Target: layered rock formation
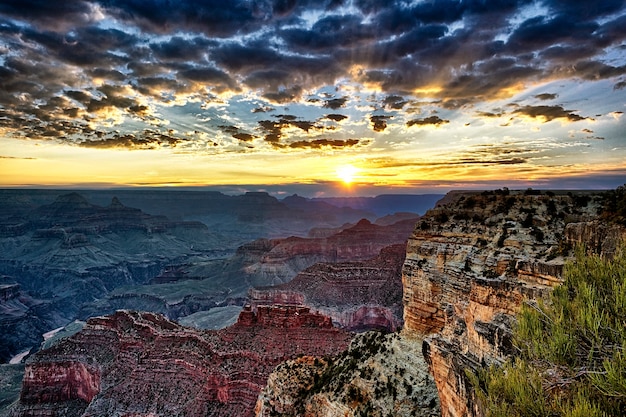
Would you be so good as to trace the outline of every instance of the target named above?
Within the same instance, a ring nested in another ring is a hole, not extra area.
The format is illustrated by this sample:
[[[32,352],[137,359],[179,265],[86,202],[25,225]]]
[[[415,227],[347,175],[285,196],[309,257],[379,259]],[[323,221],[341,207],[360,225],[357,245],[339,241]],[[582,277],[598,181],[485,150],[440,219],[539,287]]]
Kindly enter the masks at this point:
[[[339,353],[348,346],[350,334],[332,327],[330,319],[303,308],[264,306],[255,313],[245,309],[236,325],[217,331],[201,331],[183,327],[159,315],[126,311],[120,311],[111,316],[90,319],[82,331],[37,354],[28,362],[19,403],[12,411],[12,416],[140,416],[252,416],[258,394],[274,367],[281,362],[303,354],[319,356]]]
[[[254,288],[249,291],[250,301],[254,309],[260,306],[275,304],[304,305],[331,317],[336,325],[350,330],[379,329],[394,331],[402,327],[402,292],[401,271],[405,256],[406,248],[405,244],[397,244],[382,249],[376,258],[361,262],[318,263],[304,270],[288,283],[271,287]]]
[[[288,361],[278,366],[270,376],[267,385],[260,394],[256,407],[256,417],[278,416],[289,417],[305,416],[310,417],[340,416],[351,417],[361,416],[382,417],[392,416],[401,417],[407,416],[435,417],[440,415],[437,391],[420,352],[413,351],[409,342],[395,333],[386,335],[376,332],[368,332],[356,336],[351,343],[349,349],[334,357],[316,358],[307,356]]]
[[[405,220],[386,226],[380,226],[373,224],[364,218],[355,225],[328,237],[308,238],[291,237],[283,239],[261,239],[242,246],[232,261],[246,264],[244,271],[257,279],[257,285],[282,284],[294,278],[297,273],[316,263],[336,263],[352,261],[363,261],[376,257],[383,248],[391,245],[404,243],[413,230],[414,220]],[[263,281],[260,277],[267,277]],[[273,282],[268,278],[273,277]]]
[[[422,348],[438,388],[443,417],[481,415],[465,373],[486,365],[499,362],[512,351],[511,326],[513,318],[525,300],[545,297],[561,280],[562,267],[575,242],[595,243],[595,247],[611,248],[611,233],[607,230],[604,237],[598,238],[599,223],[587,223],[596,217],[600,198],[593,195],[542,194],[535,192],[515,193],[500,190],[486,193],[452,193],[446,197],[445,202],[427,213],[420,221],[408,242],[406,259],[403,270],[405,334],[426,338]]]
[[[331,236],[320,238],[306,238],[292,237],[280,239],[260,239],[241,245],[233,256],[225,260],[195,261],[167,268],[150,282],[158,285],[127,287],[122,290],[115,290],[99,301],[83,306],[80,317],[109,314],[119,309],[139,309],[161,313],[172,319],[178,319],[196,312],[231,305],[243,305],[251,287],[283,284],[289,282],[302,270],[318,262],[336,263],[348,260],[366,260],[377,256],[381,249],[388,245],[404,243],[412,231],[414,222],[403,221],[387,226],[377,226],[362,218],[359,223]],[[374,309],[365,306],[358,314],[363,318],[378,316],[383,317],[394,328],[400,325],[401,309],[399,301],[394,299],[395,310],[380,310],[376,301],[372,301]],[[389,265],[372,264],[368,270],[382,266],[381,275],[377,280],[387,280]],[[398,272],[393,285],[394,295],[399,297],[401,283]],[[344,322],[351,320],[348,315],[340,320]],[[357,271],[360,267],[356,264],[351,268]],[[343,265],[343,270],[348,271],[349,266]],[[364,270],[360,276],[366,277]]]

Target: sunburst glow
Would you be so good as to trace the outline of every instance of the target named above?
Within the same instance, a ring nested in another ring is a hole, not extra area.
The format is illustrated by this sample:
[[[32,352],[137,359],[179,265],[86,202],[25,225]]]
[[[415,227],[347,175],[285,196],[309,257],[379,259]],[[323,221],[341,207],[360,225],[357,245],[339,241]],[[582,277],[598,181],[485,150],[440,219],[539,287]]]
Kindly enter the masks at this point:
[[[339,167],[336,171],[337,175],[345,184],[349,184],[353,183],[358,172],[357,168],[351,165],[344,165]]]

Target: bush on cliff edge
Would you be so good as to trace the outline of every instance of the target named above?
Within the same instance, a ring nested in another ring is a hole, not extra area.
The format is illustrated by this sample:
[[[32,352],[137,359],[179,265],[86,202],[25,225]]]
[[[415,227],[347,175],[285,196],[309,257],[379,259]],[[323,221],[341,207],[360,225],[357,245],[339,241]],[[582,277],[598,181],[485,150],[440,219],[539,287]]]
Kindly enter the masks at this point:
[[[553,291],[549,302],[529,303],[523,306],[513,336],[520,353],[500,367],[493,366],[479,375],[469,374],[480,402],[488,417],[543,416],[590,417],[611,416],[626,416],[626,250],[622,247],[611,261],[595,255],[586,255],[583,248],[577,249],[575,261],[565,266],[565,282]]]

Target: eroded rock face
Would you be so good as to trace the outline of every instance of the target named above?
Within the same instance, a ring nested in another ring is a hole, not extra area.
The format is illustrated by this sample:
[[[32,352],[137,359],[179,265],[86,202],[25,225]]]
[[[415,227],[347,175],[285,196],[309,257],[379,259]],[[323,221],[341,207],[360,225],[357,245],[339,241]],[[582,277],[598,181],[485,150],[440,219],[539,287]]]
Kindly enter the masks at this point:
[[[594,241],[596,234],[587,228],[600,228],[596,223],[589,223],[596,215],[599,199],[593,196],[583,199],[568,195],[529,195],[525,193],[492,192],[488,193],[452,193],[446,197],[445,203],[428,212],[420,221],[408,242],[406,259],[403,270],[405,334],[425,338],[422,348],[438,388],[443,417],[481,415],[465,373],[493,363],[498,363],[511,353],[511,322],[525,300],[546,297],[554,286],[560,283],[563,266],[574,243]],[[611,247],[606,241],[598,246]]]
[[[183,327],[156,314],[121,311],[109,316],[90,319],[82,331],[52,347],[37,354],[27,365],[19,404],[13,410],[12,416],[118,416],[141,415],[164,416],[252,416],[258,394],[275,366],[283,361],[303,354],[320,356],[338,353],[348,346],[350,334],[332,327],[329,317],[311,313],[308,309],[265,305],[255,313],[244,309],[236,325],[217,331],[204,331]]]
[[[283,363],[270,375],[267,385],[262,391],[256,405],[256,417],[278,416],[289,417],[307,416],[312,417],[338,416],[347,417],[363,416],[384,417],[392,415],[397,417],[410,416],[437,417],[440,413],[436,387],[420,352],[411,349],[411,342],[395,333],[387,334],[368,332],[356,336],[351,343],[349,349],[334,357],[316,358],[306,356]]]
[[[266,305],[276,304],[303,305],[330,317],[336,325],[349,330],[384,329],[388,331],[394,331],[402,327],[402,292],[401,271],[406,251],[404,243],[385,247],[374,259],[358,262],[322,263],[316,264],[299,273],[292,281],[282,285],[251,289],[249,293],[253,309]]]

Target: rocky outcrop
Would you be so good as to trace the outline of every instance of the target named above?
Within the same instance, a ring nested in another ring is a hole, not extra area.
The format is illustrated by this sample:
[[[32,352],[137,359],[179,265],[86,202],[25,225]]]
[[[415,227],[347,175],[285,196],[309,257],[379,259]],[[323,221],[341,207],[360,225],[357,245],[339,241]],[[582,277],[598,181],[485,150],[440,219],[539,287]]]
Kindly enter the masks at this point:
[[[360,416],[384,417],[389,416],[405,417],[413,416],[434,417],[440,414],[436,388],[421,353],[411,349],[411,342],[395,333],[385,335],[378,332],[367,332],[355,337],[346,351],[333,357],[317,358],[306,356],[280,364],[269,377],[267,384],[259,396],[256,406],[256,417],[276,416],[293,417],[303,416],[314,417],[337,416],[353,417]]]
[[[264,306],[255,313],[249,309],[243,310],[236,325],[217,331],[202,331],[183,327],[156,314],[121,311],[109,316],[90,319],[82,331],[37,354],[28,362],[19,404],[12,411],[12,416],[127,416],[131,415],[156,416],[251,416],[259,393],[273,368],[281,362],[302,355],[324,356],[338,353],[348,346],[350,334],[332,327],[330,319],[303,308],[276,306]]]
[[[305,305],[330,317],[336,325],[351,330],[384,329],[388,331],[394,331],[402,327],[402,292],[401,271],[407,249],[403,243],[384,248],[374,259],[358,262],[322,263],[316,264],[299,273],[295,278],[286,284],[270,287],[254,288],[249,291],[250,301],[254,310],[260,306],[274,304]]]
[[[481,415],[465,373],[484,366],[502,361],[512,350],[510,324],[525,300],[545,297],[561,280],[562,267],[575,242],[591,242],[596,234],[587,229],[599,226],[582,225],[596,216],[600,198],[592,195],[580,199],[575,195],[499,191],[482,193],[451,193],[440,205],[426,214],[418,223],[407,245],[407,255],[403,270],[405,334],[425,338],[422,348],[439,391],[443,417]]]

